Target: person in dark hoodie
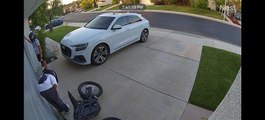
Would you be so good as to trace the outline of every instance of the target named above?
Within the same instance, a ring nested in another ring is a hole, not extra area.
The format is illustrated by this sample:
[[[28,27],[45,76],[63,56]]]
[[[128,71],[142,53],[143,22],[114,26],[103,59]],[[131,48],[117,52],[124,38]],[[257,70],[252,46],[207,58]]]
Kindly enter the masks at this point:
[[[43,55],[39,40],[36,38],[36,34],[33,30],[29,35],[29,39],[27,39],[24,35],[24,38],[30,42],[33,46],[33,48],[39,62],[41,62],[42,66],[44,66],[46,70],[47,68],[47,64],[45,58],[44,60],[44,55]]]
[[[43,73],[38,82],[37,87],[38,91],[42,97],[43,97],[52,105],[57,109],[59,113],[63,114],[64,113],[68,113],[70,112],[69,105],[65,104],[59,96],[58,91],[58,79],[56,74],[55,71],[51,70],[45,69],[43,72]],[[48,72],[46,71],[48,70]]]

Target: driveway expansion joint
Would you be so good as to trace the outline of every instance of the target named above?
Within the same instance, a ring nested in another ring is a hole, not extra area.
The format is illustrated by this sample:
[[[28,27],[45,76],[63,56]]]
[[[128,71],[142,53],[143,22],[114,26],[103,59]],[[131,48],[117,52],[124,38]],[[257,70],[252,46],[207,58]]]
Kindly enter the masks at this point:
[[[189,58],[178,55],[170,53],[171,52],[167,52],[157,49],[147,46],[146,47],[142,45],[140,45],[140,46],[154,50],[160,52],[170,55],[176,56],[184,59],[190,60],[195,62],[199,62],[199,61]]]

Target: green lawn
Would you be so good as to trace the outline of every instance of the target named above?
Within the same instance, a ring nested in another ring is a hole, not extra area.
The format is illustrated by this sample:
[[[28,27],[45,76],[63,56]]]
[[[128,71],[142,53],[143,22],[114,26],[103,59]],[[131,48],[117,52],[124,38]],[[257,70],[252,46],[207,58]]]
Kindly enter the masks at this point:
[[[104,6],[103,6],[99,9],[95,10],[97,11],[100,11],[105,9],[114,5],[115,4],[109,4]]]
[[[215,11],[208,10],[196,8],[184,6],[168,5],[167,6],[163,5],[150,5],[152,6],[147,6],[146,9],[151,10],[162,10],[171,11],[182,12],[196,14],[210,17],[219,19],[223,19],[221,17],[221,14],[219,12]]]
[[[240,68],[241,64],[241,56],[237,54],[219,49],[204,46],[202,52],[200,63],[196,78],[191,95],[190,100],[189,98],[189,103],[214,111],[219,104],[223,99],[229,89],[235,78]]]
[[[185,6],[168,5],[149,5],[151,6],[146,6],[146,10],[159,10],[172,11],[181,12],[194,14],[206,16],[218,19],[222,19],[221,14],[219,12],[215,11],[208,10],[196,8]],[[119,6],[115,7],[109,10],[119,10]]]
[[[80,27],[70,26],[62,26],[57,28],[56,28],[51,32],[48,31],[44,33],[47,35],[45,36],[49,37],[54,40],[60,43],[60,42],[65,35],[70,32]]]
[[[114,7],[108,10],[119,10],[119,6],[115,6],[117,7]]]

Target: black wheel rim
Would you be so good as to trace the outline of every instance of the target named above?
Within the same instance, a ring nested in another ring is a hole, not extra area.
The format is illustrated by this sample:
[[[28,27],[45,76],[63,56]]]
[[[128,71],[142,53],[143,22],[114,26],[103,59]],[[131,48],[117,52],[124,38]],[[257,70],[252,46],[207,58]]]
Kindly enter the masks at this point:
[[[141,38],[142,41],[146,41],[148,38],[148,34],[149,36],[148,30],[144,30],[142,33]]]
[[[99,88],[96,86],[92,84],[88,84],[86,85],[85,85],[81,87],[81,91],[86,94],[88,93],[86,92],[88,92],[86,88],[91,87],[92,91],[93,94],[96,95],[99,93]]]
[[[108,52],[108,48],[105,46],[100,46],[96,48],[93,55],[94,61],[99,64],[105,62],[106,58],[107,60]]]

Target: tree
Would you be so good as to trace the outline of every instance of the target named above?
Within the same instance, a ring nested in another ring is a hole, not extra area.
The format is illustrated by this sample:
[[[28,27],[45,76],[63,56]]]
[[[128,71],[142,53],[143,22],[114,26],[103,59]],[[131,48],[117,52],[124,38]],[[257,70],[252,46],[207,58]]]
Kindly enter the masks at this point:
[[[54,19],[54,16],[58,16],[63,14],[63,7],[60,1],[61,0],[51,0],[47,1],[47,6],[48,4],[47,11],[49,22],[49,30],[52,31],[53,29],[53,27],[51,23],[52,19]]]
[[[49,22],[47,15],[47,4],[45,1],[43,4],[39,6],[29,18],[30,22],[31,20],[30,26],[33,31],[35,26],[39,26],[43,29],[36,31],[37,35],[37,39],[39,40],[44,56],[46,55],[45,38],[44,30],[45,28],[44,29],[45,24]]]
[[[236,8],[237,9],[241,11],[241,0],[231,0],[235,6]]]
[[[225,0],[215,0],[216,4],[219,5],[224,5],[225,4]]]
[[[48,22],[47,13],[47,4],[45,1],[38,9],[34,11],[34,12],[29,18],[30,22],[31,20],[30,26],[34,27],[37,26],[41,26],[39,27],[44,28],[44,25]]]

